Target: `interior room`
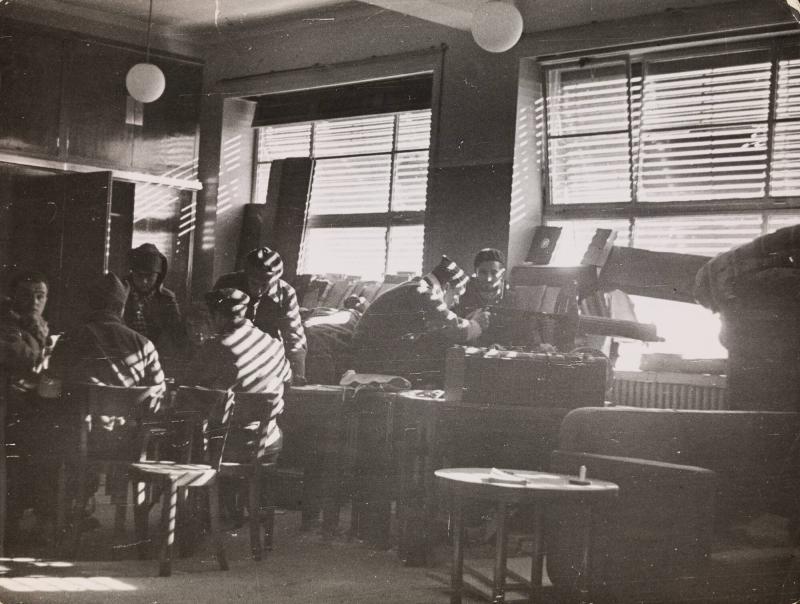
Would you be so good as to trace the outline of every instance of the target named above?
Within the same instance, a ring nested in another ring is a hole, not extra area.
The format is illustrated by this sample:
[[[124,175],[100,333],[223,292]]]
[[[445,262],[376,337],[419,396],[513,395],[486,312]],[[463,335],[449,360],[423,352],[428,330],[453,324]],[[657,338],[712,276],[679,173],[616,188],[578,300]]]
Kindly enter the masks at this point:
[[[800,2],[787,0],[0,0],[0,602],[526,602],[689,602],[789,604],[800,600],[800,309]]]

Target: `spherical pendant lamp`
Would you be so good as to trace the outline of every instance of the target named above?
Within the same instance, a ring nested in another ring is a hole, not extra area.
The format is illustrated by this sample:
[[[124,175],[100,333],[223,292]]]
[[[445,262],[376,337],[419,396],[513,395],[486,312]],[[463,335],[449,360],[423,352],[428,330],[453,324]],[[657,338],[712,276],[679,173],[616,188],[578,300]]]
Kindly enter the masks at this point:
[[[508,3],[501,0],[491,0],[480,5],[473,15],[471,30],[475,42],[483,49],[494,53],[505,52],[514,46],[520,38],[523,30],[523,20],[519,11],[512,3]]]
[[[135,99],[143,103],[147,103],[152,102],[160,98],[164,91],[165,87],[165,76],[159,67],[149,62],[135,64],[128,72],[126,78],[126,87],[129,94]]]
[[[150,5],[148,21],[145,62],[135,64],[128,72],[126,76],[126,87],[129,95],[139,102],[146,103],[152,102],[161,97],[165,88],[165,75],[159,67],[149,62],[150,58],[150,36],[152,21],[153,0],[150,0]]]

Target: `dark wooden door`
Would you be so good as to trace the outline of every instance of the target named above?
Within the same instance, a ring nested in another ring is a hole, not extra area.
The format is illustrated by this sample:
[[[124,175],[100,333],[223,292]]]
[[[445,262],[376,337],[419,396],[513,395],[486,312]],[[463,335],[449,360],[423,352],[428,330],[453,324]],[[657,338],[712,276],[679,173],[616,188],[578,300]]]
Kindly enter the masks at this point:
[[[50,285],[47,315],[55,330],[62,331],[75,327],[87,313],[86,290],[88,283],[109,268],[112,181],[110,171],[80,174],[60,174],[42,178],[20,180],[15,192],[14,207],[14,226],[12,238],[12,257],[17,267],[42,271],[49,277]]]

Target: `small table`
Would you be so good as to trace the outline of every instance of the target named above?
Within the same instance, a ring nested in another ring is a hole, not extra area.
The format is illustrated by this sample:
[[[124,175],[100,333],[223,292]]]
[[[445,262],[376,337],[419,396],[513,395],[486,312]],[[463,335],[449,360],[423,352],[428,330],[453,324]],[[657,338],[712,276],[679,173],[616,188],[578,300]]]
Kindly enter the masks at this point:
[[[541,601],[543,560],[542,541],[544,507],[550,503],[576,503],[586,505],[590,512],[592,505],[617,495],[619,488],[615,483],[598,480],[577,481],[577,477],[536,471],[502,470],[526,482],[490,482],[491,470],[487,468],[453,468],[436,470],[435,475],[451,491],[453,502],[453,521],[454,543],[451,576],[451,604],[460,604],[462,596],[463,550],[464,544],[463,505],[464,499],[476,499],[493,502],[497,506],[496,523],[497,527],[495,564],[493,582],[493,603],[505,603],[505,583],[507,555],[506,512],[508,504],[526,504],[534,506],[533,545],[530,596],[530,603]],[[587,522],[583,545],[581,581],[581,592],[584,597],[588,594],[589,553],[591,541],[591,522]]]

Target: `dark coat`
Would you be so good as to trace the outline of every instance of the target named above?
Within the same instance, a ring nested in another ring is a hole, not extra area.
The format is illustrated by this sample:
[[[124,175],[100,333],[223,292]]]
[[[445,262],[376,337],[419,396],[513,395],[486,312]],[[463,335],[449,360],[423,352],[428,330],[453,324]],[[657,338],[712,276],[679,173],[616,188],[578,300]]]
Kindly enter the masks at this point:
[[[427,277],[415,279],[399,285],[383,293],[367,308],[357,326],[353,340],[354,363],[356,371],[367,373],[380,373],[405,377],[418,384],[426,383],[437,384],[441,381],[446,350],[450,345],[463,343],[467,340],[468,321],[460,318],[445,305],[440,288]]]
[[[130,275],[125,280],[132,287],[123,315],[124,323],[150,340],[163,357],[181,356],[187,343],[185,329],[175,294],[162,285],[167,273],[168,265],[166,257],[152,244],[144,244],[130,253],[148,254],[154,257],[154,263],[158,269],[158,277],[153,291],[144,296],[133,288],[133,281]]]
[[[119,316],[110,311],[98,311],[91,315],[88,322],[73,333],[68,333],[56,348],[52,358],[51,372],[68,382],[89,382],[107,385],[128,387],[137,386],[159,386],[164,384],[164,376],[156,349],[148,339],[123,324]]]

